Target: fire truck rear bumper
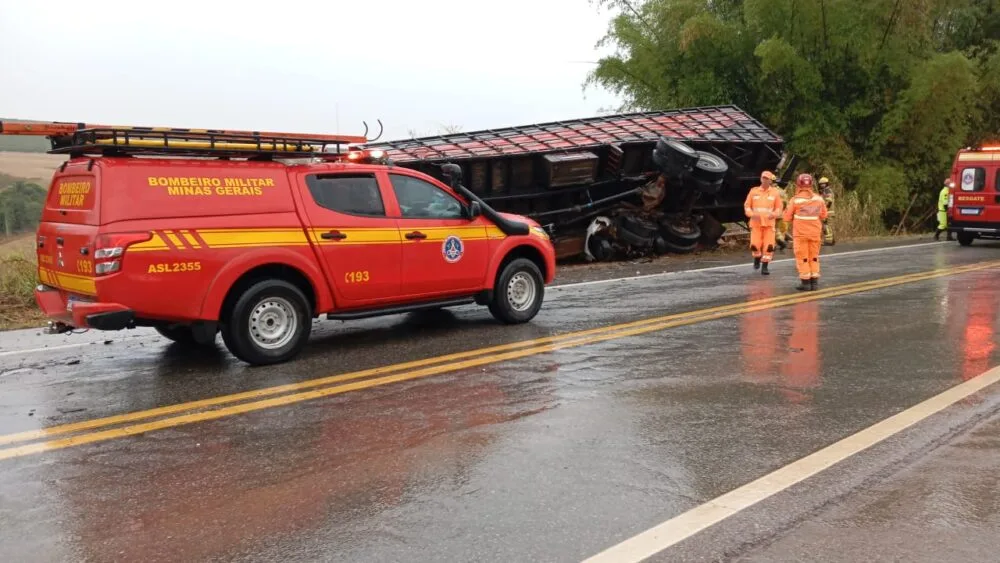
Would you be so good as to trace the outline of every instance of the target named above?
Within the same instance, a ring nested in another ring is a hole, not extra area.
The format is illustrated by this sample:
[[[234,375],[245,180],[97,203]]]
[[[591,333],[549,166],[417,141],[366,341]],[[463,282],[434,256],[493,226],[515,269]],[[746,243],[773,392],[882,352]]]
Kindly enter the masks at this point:
[[[973,234],[981,238],[1000,238],[1000,224],[996,223],[960,221],[956,221],[952,218],[949,218],[948,231],[954,233],[966,233]]]
[[[97,330],[120,330],[135,327],[135,314],[131,309],[121,304],[97,302],[79,299],[72,296],[66,297],[57,289],[42,285],[35,288],[35,299],[41,310],[52,322],[51,332],[62,332],[74,328],[89,328]]]

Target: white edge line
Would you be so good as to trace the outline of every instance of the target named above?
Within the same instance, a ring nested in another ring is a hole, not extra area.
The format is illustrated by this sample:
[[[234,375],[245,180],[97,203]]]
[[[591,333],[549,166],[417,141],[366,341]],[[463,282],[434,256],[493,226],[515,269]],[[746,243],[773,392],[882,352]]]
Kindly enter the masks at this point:
[[[5,357],[15,355],[46,351],[54,351],[87,346],[95,344],[95,342],[87,342],[83,343],[77,343],[52,346],[40,348],[25,349],[0,352],[0,357]]]
[[[688,274],[712,271],[750,267],[749,263],[733,264],[695,269],[679,270],[627,277],[596,280],[549,286],[546,290],[550,291],[612,283],[648,279],[683,274]],[[938,242],[923,243],[859,250],[833,253],[820,256],[825,260],[846,256],[915,248],[936,245],[947,244],[946,240]],[[794,261],[794,258],[783,258],[776,260],[771,263]]]
[[[546,288],[546,292],[612,283],[633,281],[661,277],[748,267],[748,264],[730,264],[728,265],[716,266],[697,269],[680,270],[628,277],[606,279],[550,286]],[[835,253],[824,255],[824,259],[831,259],[836,257],[914,248],[933,245],[947,244],[946,240],[941,242],[920,243],[908,245],[904,245]],[[15,350],[0,352],[0,357],[7,357],[22,354],[27,354],[85,346],[93,343],[74,343],[65,345]],[[784,258],[771,262],[775,263],[793,261],[795,258]]]
[[[785,490],[947,408],[977,392],[1000,381],[1000,367],[995,367],[977,377],[957,385],[937,395],[762,477],[700,505],[586,559],[584,563],[628,563],[642,561],[776,494]]]

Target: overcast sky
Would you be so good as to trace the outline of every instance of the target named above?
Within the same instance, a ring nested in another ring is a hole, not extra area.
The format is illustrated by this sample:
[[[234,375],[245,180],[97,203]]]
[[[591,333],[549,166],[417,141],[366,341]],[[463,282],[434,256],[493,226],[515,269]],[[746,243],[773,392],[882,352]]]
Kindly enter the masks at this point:
[[[377,117],[387,126],[383,140],[407,136],[409,130],[432,135],[445,123],[469,130],[593,115],[619,101],[605,90],[581,87],[599,54],[593,45],[602,37],[612,14],[584,0],[456,0],[272,1],[171,0],[167,2],[0,0],[0,116],[9,118],[161,126],[258,129],[337,133],[361,134],[366,119],[377,133]]]

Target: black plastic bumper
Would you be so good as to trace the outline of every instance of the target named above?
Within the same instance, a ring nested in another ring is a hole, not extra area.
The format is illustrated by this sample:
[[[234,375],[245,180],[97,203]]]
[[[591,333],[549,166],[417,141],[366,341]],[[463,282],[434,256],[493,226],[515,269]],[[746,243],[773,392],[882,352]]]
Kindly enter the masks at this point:
[[[91,314],[86,317],[87,326],[97,330],[121,330],[135,327],[135,316],[133,311],[117,311]]]

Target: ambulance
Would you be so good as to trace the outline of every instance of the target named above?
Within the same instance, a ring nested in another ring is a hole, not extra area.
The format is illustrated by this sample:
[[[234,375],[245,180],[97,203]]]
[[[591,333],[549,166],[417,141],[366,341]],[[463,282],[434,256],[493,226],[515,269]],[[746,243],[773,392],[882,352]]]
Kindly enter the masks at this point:
[[[951,173],[951,177],[955,184],[948,198],[948,231],[955,234],[958,241],[962,246],[970,246],[976,238],[991,239],[1000,239],[1000,144],[992,146],[984,146],[962,149],[956,154]]]
[[[145,326],[184,346],[214,346],[218,334],[232,355],[252,365],[274,364],[295,358],[309,338],[315,317],[345,320],[470,304],[485,305],[497,320],[510,324],[529,322],[541,308],[545,288],[555,277],[555,252],[547,232],[530,218],[497,212],[463,185],[459,166],[442,164],[447,183],[417,171],[394,166],[381,151],[356,149],[369,139],[357,136],[113,126],[38,122],[0,122],[0,134],[40,135],[50,138],[53,153],[69,157],[54,173],[37,232],[38,284],[34,294],[39,307],[51,319],[49,332],[61,333],[75,329],[119,330]]]

